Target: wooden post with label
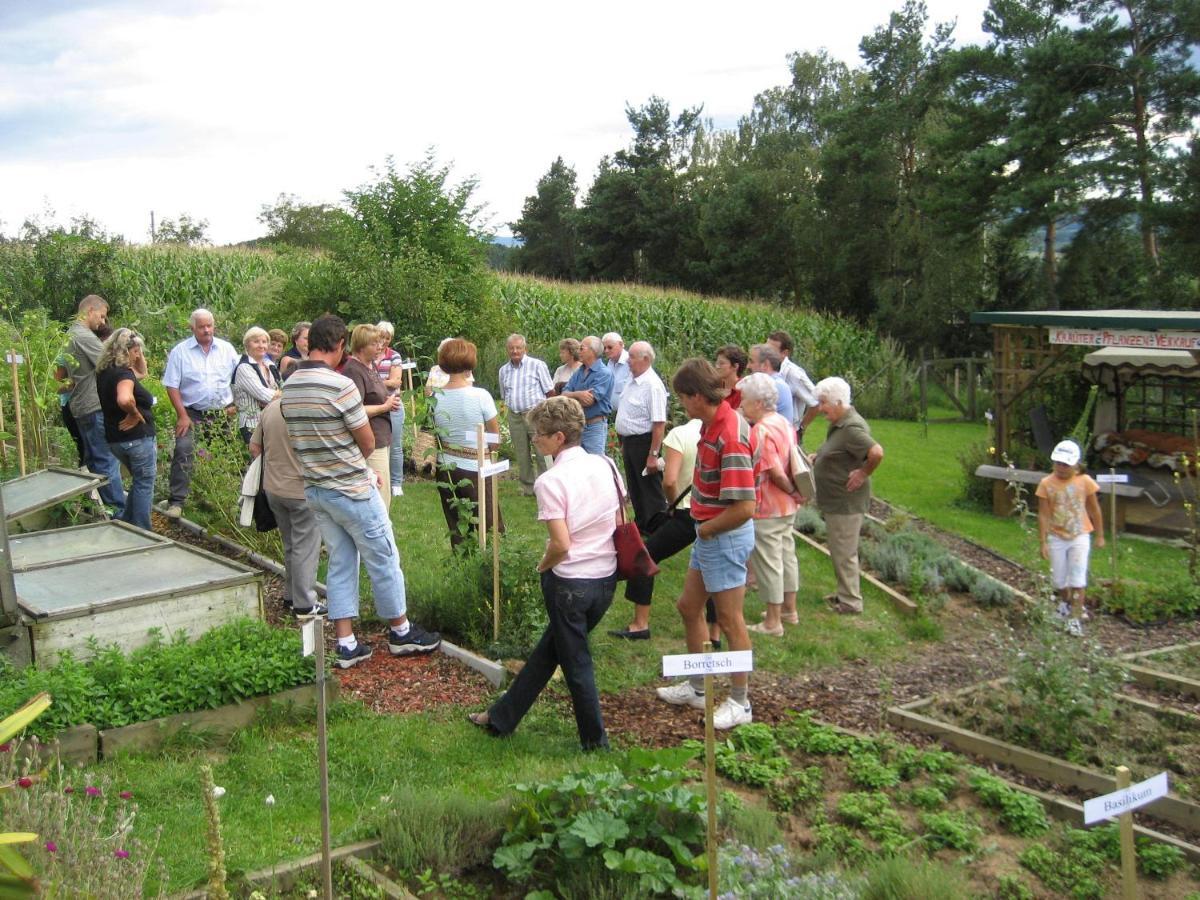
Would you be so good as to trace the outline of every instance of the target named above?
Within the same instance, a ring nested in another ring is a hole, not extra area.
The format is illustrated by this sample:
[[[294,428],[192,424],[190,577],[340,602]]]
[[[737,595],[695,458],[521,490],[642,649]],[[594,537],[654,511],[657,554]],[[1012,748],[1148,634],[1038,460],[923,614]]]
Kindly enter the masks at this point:
[[[1110,475],[1112,479],[1110,486],[1110,497],[1111,561],[1113,592],[1117,590],[1118,576],[1117,530],[1117,509],[1116,472],[1115,468],[1110,468]]]
[[[486,481],[484,472],[488,459],[486,436],[484,425],[482,423],[476,426],[477,474],[477,492],[478,532],[479,547],[482,551],[487,548],[487,512]]]
[[[7,468],[7,451],[8,453],[7,443],[2,434],[0,434],[0,464]],[[4,409],[2,399],[0,399],[0,433],[6,431]],[[81,467],[84,460],[79,460]]]
[[[1136,865],[1136,856],[1134,839],[1132,810],[1120,814],[1119,820],[1122,881],[1122,900],[1137,900],[1139,893],[1137,886]],[[1131,772],[1125,765],[1116,768],[1116,790],[1128,789],[1131,784]]]
[[[500,629],[500,566],[499,517],[497,514],[493,519],[492,551],[493,561],[493,639],[498,642]],[[491,481],[491,501],[494,509],[498,511],[498,477],[493,477]]]
[[[705,772],[707,803],[707,853],[709,896],[711,900],[717,900],[719,882],[717,836],[717,808],[715,750],[713,679],[711,671],[706,671],[704,677],[705,699]],[[704,653],[711,653],[713,649],[712,641],[705,641],[703,647]]]
[[[15,423],[18,460],[20,475],[25,476],[27,472],[21,412],[19,379],[18,372],[18,364],[23,360],[14,350],[10,350],[8,356],[11,367]]]

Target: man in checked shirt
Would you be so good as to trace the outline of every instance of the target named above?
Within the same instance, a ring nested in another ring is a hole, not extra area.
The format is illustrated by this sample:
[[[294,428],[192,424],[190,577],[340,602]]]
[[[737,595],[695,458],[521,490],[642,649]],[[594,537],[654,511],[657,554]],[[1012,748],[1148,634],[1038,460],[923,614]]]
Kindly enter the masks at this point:
[[[535,477],[546,470],[545,459],[533,448],[524,415],[553,394],[553,383],[546,362],[528,355],[525,336],[512,333],[505,344],[510,362],[499,368],[499,380],[502,399],[508,411],[508,422],[510,438],[517,461],[522,494],[532,497]]]

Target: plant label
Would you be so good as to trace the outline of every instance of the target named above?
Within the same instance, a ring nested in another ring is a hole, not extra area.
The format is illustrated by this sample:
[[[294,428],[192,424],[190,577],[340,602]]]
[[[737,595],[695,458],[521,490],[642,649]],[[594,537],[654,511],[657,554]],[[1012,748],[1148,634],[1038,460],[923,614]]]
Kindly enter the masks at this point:
[[[316,649],[317,631],[316,629],[318,620],[315,618],[307,620],[301,627],[302,647],[302,656],[306,657],[314,654]]]
[[[400,364],[395,367],[401,370],[412,370],[417,368],[416,362],[412,361],[408,361]]]
[[[727,652],[674,655],[667,655],[662,658],[664,677],[708,675],[721,675],[753,671],[753,651],[733,651]]]
[[[1085,801],[1084,806],[1084,824],[1089,825],[1102,820],[1130,812],[1168,794],[1168,774],[1164,772],[1151,778],[1123,789]]]
[[[6,354],[6,362],[10,364],[20,365],[24,363],[23,354],[10,352]]]
[[[1097,474],[1095,477],[1096,482],[1100,484],[1107,483],[1129,483],[1129,474]]]
[[[482,476],[486,478],[508,471],[510,467],[510,460],[501,460],[484,466],[481,471]]]
[[[477,434],[475,430],[467,430],[463,432],[464,446],[477,447]],[[500,444],[500,436],[489,432],[485,432],[484,436],[486,444]]]

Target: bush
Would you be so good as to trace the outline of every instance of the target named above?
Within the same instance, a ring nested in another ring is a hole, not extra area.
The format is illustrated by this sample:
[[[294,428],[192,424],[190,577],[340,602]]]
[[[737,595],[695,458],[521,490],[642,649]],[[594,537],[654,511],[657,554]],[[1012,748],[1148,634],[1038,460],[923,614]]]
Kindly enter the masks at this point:
[[[980,575],[976,578],[970,589],[970,593],[973,600],[983,608],[998,608],[1011,606],[1015,598],[1015,594],[1007,586],[992,578]]]
[[[380,837],[387,862],[400,871],[415,873],[428,868],[440,873],[459,872],[487,862],[501,840],[502,804],[460,794],[432,794],[425,786],[396,788],[391,795],[392,808],[382,823]]]
[[[794,520],[794,525],[800,532],[811,536],[820,541],[824,540],[827,535],[827,525],[814,503],[799,507]]]
[[[994,462],[993,448],[985,442],[977,442],[958,452],[957,458],[962,470],[962,487],[960,498],[962,505],[968,508],[991,512],[993,504],[993,480],[979,477],[975,473],[979,465],[990,464]]]
[[[102,649],[93,639],[88,645],[96,654],[89,662],[80,662],[65,653],[53,667],[16,669],[0,655],[0,716],[11,712],[42,690],[53,695],[54,703],[30,728],[30,732],[44,739],[67,727],[87,723],[102,729],[118,727],[155,718],[221,706],[243,699],[277,692],[314,681],[314,658],[301,656],[299,632],[277,629],[262,622],[245,619],[219,626],[189,644],[186,633],[180,631],[167,643],[155,629],[151,642],[127,655],[114,645]]]
[[[1022,837],[1032,837],[1046,832],[1050,826],[1042,802],[1032,795],[1024,793],[982,770],[975,770],[969,780],[971,787],[979,796],[985,806],[999,811],[1001,823],[1011,832]]]

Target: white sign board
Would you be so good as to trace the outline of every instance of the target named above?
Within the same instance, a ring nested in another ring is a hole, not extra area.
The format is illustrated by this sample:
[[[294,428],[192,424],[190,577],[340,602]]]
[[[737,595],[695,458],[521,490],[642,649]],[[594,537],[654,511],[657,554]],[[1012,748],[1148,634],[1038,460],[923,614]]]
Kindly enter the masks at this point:
[[[301,626],[302,648],[302,656],[306,657],[315,654],[317,635],[317,624],[318,620],[314,618],[307,621]]]
[[[1129,474],[1096,474],[1095,479],[1099,484],[1108,483],[1129,483]]]
[[[1169,332],[1156,332],[1128,329],[1094,329],[1051,326],[1047,329],[1050,344],[1097,347],[1118,347],[1138,349],[1177,350],[1200,350],[1200,332],[1173,331]]]
[[[462,433],[465,446],[477,447],[477,432],[474,430],[467,430]],[[500,444],[500,436],[489,432],[485,432],[484,435],[486,444]]]
[[[24,363],[23,354],[10,352],[6,354],[6,362],[10,364],[14,364],[20,365]]]
[[[484,466],[481,471],[482,476],[486,478],[508,471],[510,467],[510,460],[501,460]]]
[[[1163,772],[1149,779],[1111,793],[1084,801],[1084,823],[1089,825],[1102,820],[1130,812],[1168,794],[1168,773]]]
[[[417,369],[417,364],[413,361],[408,361],[402,363],[395,367],[401,370],[408,370]]]
[[[753,671],[753,651],[733,651],[727,652],[674,655],[667,655],[662,658],[664,677],[711,675],[721,675]]]

